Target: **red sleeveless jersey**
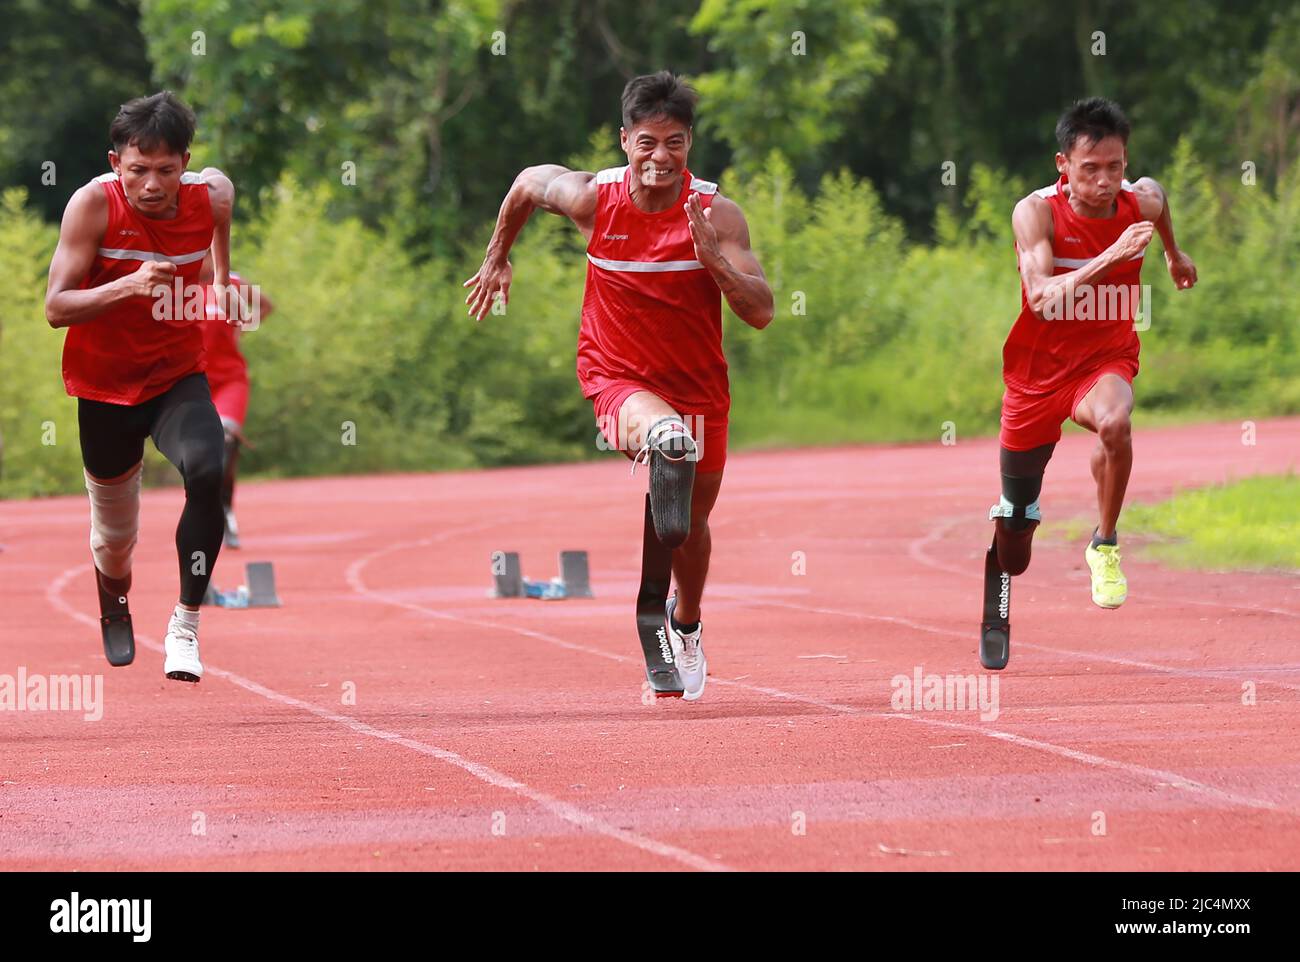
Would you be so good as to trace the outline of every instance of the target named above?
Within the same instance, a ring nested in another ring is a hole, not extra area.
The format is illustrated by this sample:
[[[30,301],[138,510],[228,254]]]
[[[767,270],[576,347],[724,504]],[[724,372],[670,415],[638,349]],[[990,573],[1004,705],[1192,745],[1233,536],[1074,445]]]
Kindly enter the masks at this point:
[[[200,322],[181,324],[154,320],[155,299],[141,296],[124,300],[87,322],[67,328],[61,369],[69,396],[125,405],[137,405],[163,393],[183,377],[203,369],[203,340]],[[129,204],[117,175],[110,173],[96,178],[108,200],[108,220],[101,246],[81,289],[98,287],[135,272],[145,260],[173,262],[187,294],[201,289],[196,283],[206,253],[211,244],[214,226],[208,188],[197,173],[183,173],[176,218],[163,220],[142,216]]]
[[[1004,345],[1004,382],[1008,388],[1028,394],[1047,394],[1108,361],[1130,359],[1136,368],[1140,346],[1133,319],[1140,302],[1140,277],[1143,255],[1118,265],[1091,285],[1092,292],[1077,287],[1073,301],[1060,304],[1060,316],[1048,321],[1035,315],[1029,308],[1022,277],[1022,309]],[[1065,192],[1067,179],[1063,174],[1056,184],[1034,192],[1050,205],[1052,223],[1053,276],[1078,270],[1113,244],[1130,224],[1143,220],[1136,195],[1126,179],[1117,195],[1115,215],[1105,218],[1080,217],[1071,207]]]
[[[682,413],[726,415],[730,405],[727,365],[722,347],[721,292],[707,269],[697,260],[684,207],[692,192],[699,194],[702,207],[709,208],[717,192],[716,184],[695,178],[683,169],[681,194],[671,207],[653,214],[637,208],[630,196],[631,171],[626,165],[597,173],[598,200],[593,231],[587,250],[588,266],[577,352],[577,375],[585,397],[591,398],[614,384],[632,382],[656,393]]]
[[[209,285],[204,289],[205,305],[205,318],[201,323],[207,377],[214,392],[219,385],[236,381],[247,381],[247,365],[239,347],[240,328],[227,322],[225,314],[219,307],[213,287]],[[236,272],[230,271],[231,285],[237,288],[244,288],[244,281]]]

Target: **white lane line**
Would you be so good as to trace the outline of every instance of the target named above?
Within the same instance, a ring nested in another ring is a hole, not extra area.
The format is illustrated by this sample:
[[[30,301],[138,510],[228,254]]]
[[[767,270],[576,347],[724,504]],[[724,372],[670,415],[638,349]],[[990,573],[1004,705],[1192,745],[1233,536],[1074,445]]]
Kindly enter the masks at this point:
[[[454,752],[375,727],[358,720],[281,693],[230,671],[205,663],[205,674],[219,677],[268,700],[305,711],[357,733],[395,744],[454,766],[491,785],[529,799],[562,820],[657,856],[673,860],[699,871],[728,871],[728,866],[716,861],[619,827],[485,765],[465,758]],[[88,573],[91,566],[85,563],[66,570],[52,581],[46,591],[46,598],[53,607],[77,621],[94,628],[99,628],[99,620],[75,609],[61,597],[63,589],[72,578]],[[159,653],[165,652],[163,646],[148,636],[137,634],[136,641]]]
[[[765,686],[752,685],[738,680],[718,678],[710,674],[713,683],[845,714],[877,719],[908,720],[924,725],[976,734],[1020,747],[1043,752],[1084,764],[1121,772],[1148,781],[1233,806],[1295,814],[1287,808],[1270,801],[1226,791],[1173,772],[1108,758],[989,727],[934,719],[911,713],[870,712],[852,706],[808,697]],[[641,665],[641,660],[573,643],[533,630],[475,618],[464,618],[409,602],[392,600],[366,586],[360,572],[373,560],[396,551],[427,546],[434,538],[395,544],[358,558],[347,569],[346,579],[355,592],[369,599],[452,622],[512,632],[561,647],[621,663]],[[853,613],[856,617],[910,624],[907,620]],[[845,613],[827,609],[807,609],[814,611],[839,614]],[[781,607],[800,608],[804,606],[774,603]],[[957,634],[943,629],[926,629],[947,634]]]

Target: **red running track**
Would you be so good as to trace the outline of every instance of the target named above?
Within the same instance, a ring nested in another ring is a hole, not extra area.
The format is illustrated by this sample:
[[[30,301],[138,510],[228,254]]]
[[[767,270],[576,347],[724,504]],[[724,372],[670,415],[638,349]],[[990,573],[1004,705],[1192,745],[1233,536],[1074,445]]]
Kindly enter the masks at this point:
[[[590,464],[435,475],[297,480],[244,485],[239,504],[246,549],[221,555],[215,580],[230,588],[244,559],[275,561],[283,609],[204,612],[201,635],[207,675],[198,687],[164,680],[159,643],[177,584],[172,534],[182,499],[177,489],[146,492],[133,604],[141,648],[133,667],[110,670],[98,644],[84,498],[0,503],[1,674],[104,674],[103,719],[65,710],[0,714],[0,869],[1295,869],[1300,863],[1300,576],[1172,572],[1130,556],[1131,600],[1113,613],[1091,606],[1081,545],[1041,541],[1031,571],[1013,585],[1013,660],[999,677],[997,711],[894,709],[894,676],[975,674],[981,559],[990,531],[985,512],[996,497],[996,442],[966,439],[955,445],[863,447],[733,455],[715,516],[713,576],[705,608],[711,679],[701,702],[642,701],[642,665],[633,625],[644,472],[633,482],[621,457]],[[1292,468],[1300,451],[1300,418],[1259,422],[1255,447],[1242,446],[1240,424],[1138,431],[1131,499],[1152,501],[1179,487]],[[486,598],[491,551],[520,550],[529,577],[549,577],[564,548],[589,550],[596,600],[553,602]],[[1072,434],[1057,448],[1042,501],[1049,522],[1090,511],[1089,437]]]

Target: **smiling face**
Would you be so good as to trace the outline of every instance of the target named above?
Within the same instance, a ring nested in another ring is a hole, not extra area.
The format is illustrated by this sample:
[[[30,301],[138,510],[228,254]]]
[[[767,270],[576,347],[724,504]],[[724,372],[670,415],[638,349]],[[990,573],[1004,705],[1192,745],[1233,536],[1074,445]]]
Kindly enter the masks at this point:
[[[1102,214],[1109,212],[1121,187],[1127,163],[1126,146],[1119,136],[1108,136],[1096,141],[1090,141],[1082,137],[1076,140],[1068,154],[1056,153],[1057,171],[1066,175],[1070,186],[1071,197],[1090,211]]]
[[[172,216],[176,208],[182,176],[188,163],[189,152],[178,154],[161,144],[155,152],[144,153],[134,144],[129,144],[120,153],[109,151],[109,160],[113,170],[118,174],[124,192],[131,206],[146,217],[165,218]]]
[[[680,175],[686,166],[691,143],[691,130],[685,124],[667,117],[659,117],[640,121],[631,130],[621,129],[621,146],[626,155],[634,177],[645,189],[652,190],[676,187]]]

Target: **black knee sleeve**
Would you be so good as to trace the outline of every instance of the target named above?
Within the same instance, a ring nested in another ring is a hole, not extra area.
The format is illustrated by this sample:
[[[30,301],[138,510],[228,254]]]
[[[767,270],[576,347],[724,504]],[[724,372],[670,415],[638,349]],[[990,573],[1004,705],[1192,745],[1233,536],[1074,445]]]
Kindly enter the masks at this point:
[[[1000,451],[1001,501],[990,510],[990,519],[995,521],[994,543],[1000,568],[1011,575],[1019,575],[1027,569],[1031,557],[1033,533],[1041,519],[1038,502],[1041,491],[1044,471],[1054,449],[1054,443],[1023,452],[1010,451],[1004,448]]]
[[[1045,468],[1055,448],[1055,443],[1024,451],[1011,451],[1004,448],[1000,450],[1000,463],[1002,500],[993,517],[999,517],[1010,530],[1022,530],[1040,519],[1037,503],[1040,495]]]

